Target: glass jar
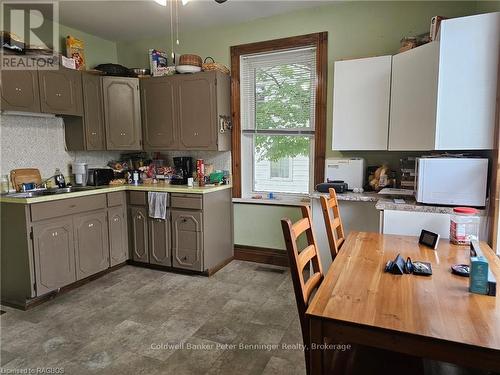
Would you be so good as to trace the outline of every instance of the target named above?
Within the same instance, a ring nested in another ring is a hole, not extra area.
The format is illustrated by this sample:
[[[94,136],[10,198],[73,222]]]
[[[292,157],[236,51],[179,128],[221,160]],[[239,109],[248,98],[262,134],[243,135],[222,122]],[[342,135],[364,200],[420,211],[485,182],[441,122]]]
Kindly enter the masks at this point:
[[[7,175],[1,175],[0,178],[0,193],[4,194],[9,192],[9,176]]]
[[[470,245],[471,240],[477,240],[479,235],[479,224],[480,220],[477,209],[466,207],[455,207],[450,218],[450,242],[459,245]]]

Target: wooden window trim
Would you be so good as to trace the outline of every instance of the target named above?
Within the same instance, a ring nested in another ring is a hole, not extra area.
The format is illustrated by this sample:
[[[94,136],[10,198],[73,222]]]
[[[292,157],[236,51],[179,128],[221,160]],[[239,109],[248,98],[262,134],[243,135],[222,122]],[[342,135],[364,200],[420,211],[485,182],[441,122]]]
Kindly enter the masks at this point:
[[[261,53],[285,49],[315,46],[316,50],[317,78],[315,119],[314,174],[314,184],[323,183],[326,146],[326,108],[327,86],[327,52],[328,32],[316,33],[234,46],[230,47],[231,59],[231,89],[232,127],[232,171],[233,197],[240,198],[242,189],[241,182],[241,128],[240,97],[240,56],[255,53]]]

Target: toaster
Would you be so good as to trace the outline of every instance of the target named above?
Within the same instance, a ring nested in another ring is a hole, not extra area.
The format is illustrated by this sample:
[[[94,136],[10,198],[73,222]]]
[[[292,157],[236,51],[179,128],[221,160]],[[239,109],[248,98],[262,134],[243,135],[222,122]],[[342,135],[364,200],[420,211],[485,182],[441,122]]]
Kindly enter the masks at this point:
[[[90,168],[88,171],[88,175],[87,184],[89,185],[96,186],[109,185],[110,181],[114,179],[114,171],[109,168]]]

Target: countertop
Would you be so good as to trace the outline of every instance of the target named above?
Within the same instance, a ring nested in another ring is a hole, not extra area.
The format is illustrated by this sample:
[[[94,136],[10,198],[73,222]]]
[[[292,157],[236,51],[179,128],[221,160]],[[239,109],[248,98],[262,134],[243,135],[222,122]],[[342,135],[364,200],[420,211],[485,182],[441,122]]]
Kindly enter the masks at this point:
[[[151,191],[160,192],[178,193],[199,194],[204,194],[232,188],[231,185],[206,186],[202,187],[195,186],[193,187],[188,187],[185,185],[173,185],[161,183],[155,184],[128,185],[109,185],[94,187],[96,188],[80,191],[27,198],[11,197],[4,195],[0,195],[0,203],[16,203],[27,204],[45,202],[63,199],[87,196],[91,195],[115,192],[120,191],[143,191],[147,192]]]
[[[413,197],[404,197],[405,203],[395,203],[393,199],[389,198],[385,195],[381,195],[374,192],[367,192],[359,193],[347,192],[345,193],[337,194],[337,199],[340,201],[376,202],[375,208],[382,211],[385,210],[405,211],[422,212],[433,213],[452,214],[454,206],[449,206],[429,205],[417,203]],[[315,192],[310,195],[311,198],[319,199],[320,196],[329,194],[325,193]],[[480,216],[487,216],[487,209],[478,209]]]

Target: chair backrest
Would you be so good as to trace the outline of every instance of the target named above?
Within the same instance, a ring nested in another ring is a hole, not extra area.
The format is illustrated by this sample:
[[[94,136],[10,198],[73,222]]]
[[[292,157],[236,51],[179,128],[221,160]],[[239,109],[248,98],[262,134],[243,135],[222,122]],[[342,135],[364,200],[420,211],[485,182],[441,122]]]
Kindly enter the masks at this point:
[[[282,219],[281,223],[290,263],[290,267],[296,300],[301,326],[304,344],[308,345],[310,334],[309,322],[305,314],[313,293],[319,286],[323,279],[323,273],[321,263],[319,258],[318,249],[313,231],[310,210],[308,206],[302,206],[302,213],[303,218],[292,224],[289,219]],[[307,239],[307,246],[301,251],[298,250],[298,245],[297,240],[304,231]],[[307,268],[308,264],[312,264],[312,272]],[[308,356],[306,352],[306,361],[308,361]],[[306,280],[307,275],[309,276]]]
[[[338,204],[336,193],[334,189],[330,188],[329,191],[329,198],[322,196],[320,197],[326,229],[327,234],[332,258],[334,260],[345,240],[345,235]]]

